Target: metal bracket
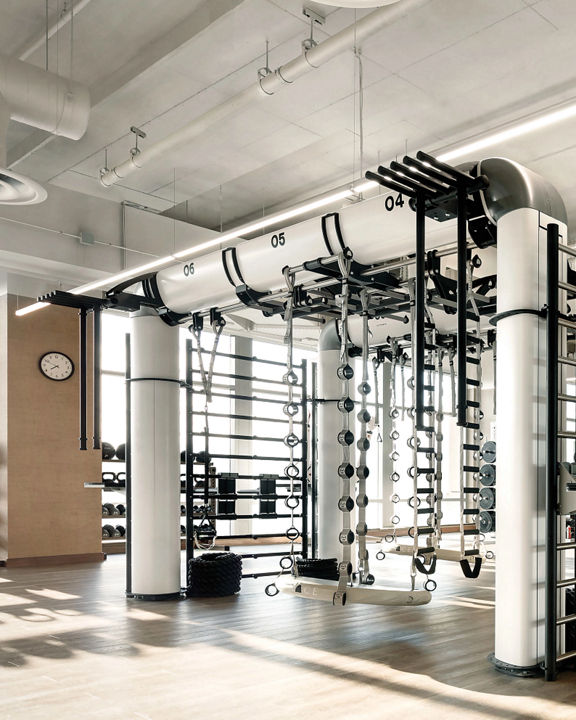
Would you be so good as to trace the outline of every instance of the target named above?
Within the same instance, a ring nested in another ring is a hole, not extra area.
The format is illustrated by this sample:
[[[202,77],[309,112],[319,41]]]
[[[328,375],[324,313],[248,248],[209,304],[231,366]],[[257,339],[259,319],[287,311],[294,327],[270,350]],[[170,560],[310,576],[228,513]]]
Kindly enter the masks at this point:
[[[134,134],[135,138],[135,146],[129,150],[132,157],[140,153],[138,146],[138,142],[139,138],[144,139],[147,137],[146,133],[139,128],[135,126],[130,126],[130,132]]]
[[[302,12],[304,16],[311,20],[311,22],[321,26],[325,24],[326,20],[325,16],[314,10],[308,7],[304,6]]]
[[[319,25],[321,26],[325,24],[325,17],[318,13],[318,12],[307,7],[304,7],[302,12],[304,16],[310,20],[310,36],[302,41],[302,47],[304,54],[319,44],[314,38],[314,26]]]

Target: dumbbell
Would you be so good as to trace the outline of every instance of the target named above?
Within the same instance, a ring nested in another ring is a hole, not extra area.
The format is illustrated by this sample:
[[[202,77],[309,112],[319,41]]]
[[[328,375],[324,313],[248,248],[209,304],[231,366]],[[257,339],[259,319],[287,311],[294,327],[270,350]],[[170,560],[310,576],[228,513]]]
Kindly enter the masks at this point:
[[[118,504],[116,507],[117,510],[119,515],[126,515],[126,509],[125,505],[121,504]]]
[[[125,461],[126,457],[126,447],[125,443],[121,443],[116,449],[116,453],[115,454],[117,459],[123,461]]]
[[[480,513],[479,524],[479,528],[482,533],[487,533],[496,531],[496,516],[494,510],[485,510]]]
[[[121,525],[117,525],[115,528],[115,530],[118,534],[119,535],[117,536],[124,537],[126,533],[126,529],[125,527]]]
[[[108,509],[107,504],[106,505],[102,505],[102,516],[107,516],[110,514]]]
[[[111,444],[106,442],[102,442],[102,459],[108,461],[113,459],[115,455],[116,451],[115,447]]]
[[[496,503],[496,492],[495,488],[489,487],[484,487],[480,489],[479,498],[479,505],[482,510],[490,510],[494,508]]]
[[[181,503],[180,509],[181,515],[186,515],[186,505],[182,504]]]
[[[183,525],[180,526],[181,530],[181,535],[186,535],[186,527]]]
[[[109,524],[107,524],[102,527],[102,537],[105,538],[119,537],[120,535],[119,531],[113,526]]]
[[[107,509],[107,513],[106,514],[110,516],[116,516],[120,514],[118,510],[114,504],[112,503],[105,503],[103,507]]]

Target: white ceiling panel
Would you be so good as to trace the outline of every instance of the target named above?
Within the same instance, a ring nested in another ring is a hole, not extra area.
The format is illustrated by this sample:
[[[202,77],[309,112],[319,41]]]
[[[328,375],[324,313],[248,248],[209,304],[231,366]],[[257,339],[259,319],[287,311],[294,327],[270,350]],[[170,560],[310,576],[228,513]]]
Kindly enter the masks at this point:
[[[264,65],[265,40],[270,42],[270,66],[274,68],[298,55],[310,29],[300,0],[218,0],[228,11],[219,15],[212,0],[93,0],[75,22],[74,75],[94,87],[96,100],[87,134],[78,142],[55,138],[15,167],[18,171],[40,180],[119,200],[128,199],[162,209],[187,200],[186,218],[211,226],[229,224],[306,193],[315,194],[359,173],[358,66],[351,50],[271,96],[246,107],[205,133],[107,190],[98,185],[98,173],[107,147],[109,167],[125,160],[133,143],[128,127],[141,126],[148,135],[141,147],[157,142],[211,108],[256,82],[258,69]],[[431,0],[363,42],[365,164],[385,163],[406,151],[440,149],[576,95],[576,0]],[[564,123],[541,133],[488,150],[485,154],[505,154],[546,173],[552,182],[573,191],[572,164],[576,142],[576,123]],[[0,41],[12,52],[44,26],[44,0],[4,0],[0,5]],[[309,4],[328,16],[324,25],[314,30],[319,43],[367,13],[316,5]],[[50,43],[50,66],[69,72],[69,27]],[[8,136],[9,148],[28,145],[37,132],[13,123]],[[576,192],[566,199],[576,216]],[[42,66],[42,49],[31,59]],[[185,25],[187,34],[183,38],[177,30]],[[51,13],[56,13],[56,0],[51,0]]]

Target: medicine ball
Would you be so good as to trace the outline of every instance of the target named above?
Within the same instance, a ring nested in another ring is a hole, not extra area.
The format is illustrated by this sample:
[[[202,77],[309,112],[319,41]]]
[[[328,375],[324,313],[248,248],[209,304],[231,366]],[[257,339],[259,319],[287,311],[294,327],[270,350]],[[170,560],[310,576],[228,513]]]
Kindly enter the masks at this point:
[[[102,460],[112,460],[116,452],[115,447],[111,444],[106,442],[102,442]]]

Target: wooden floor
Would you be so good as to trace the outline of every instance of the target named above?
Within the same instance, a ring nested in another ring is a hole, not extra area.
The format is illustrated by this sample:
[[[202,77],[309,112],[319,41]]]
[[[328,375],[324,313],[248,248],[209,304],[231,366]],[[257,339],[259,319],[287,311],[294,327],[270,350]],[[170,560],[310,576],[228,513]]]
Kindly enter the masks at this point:
[[[0,719],[9,720],[115,718],[226,720],[391,719],[455,720],[537,718],[548,720],[576,718],[576,673],[563,673],[556,683],[513,678],[497,673],[485,659],[492,649],[493,604],[493,567],[489,565],[478,580],[464,580],[455,566],[443,566],[437,574],[439,585],[431,605],[420,608],[335,607],[288,596],[269,598],[262,593],[263,581],[245,580],[241,595],[230,599],[146,603],[124,599],[124,556],[113,556],[102,564],[55,568],[0,570]],[[378,564],[378,574],[407,579],[407,558],[391,557]]]

